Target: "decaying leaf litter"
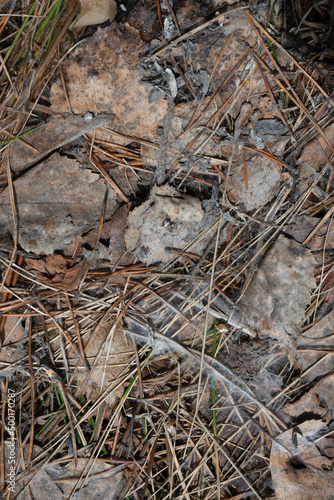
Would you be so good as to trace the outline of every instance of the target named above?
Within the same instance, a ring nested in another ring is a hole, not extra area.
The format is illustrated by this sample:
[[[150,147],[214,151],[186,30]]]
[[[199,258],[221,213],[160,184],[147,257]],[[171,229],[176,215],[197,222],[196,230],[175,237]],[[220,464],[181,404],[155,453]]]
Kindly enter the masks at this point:
[[[333,470],[333,166],[333,83],[334,11],[331,3],[271,2],[270,6],[259,3],[171,1],[144,2],[81,1],[60,1],[2,3],[1,32],[1,257],[1,329],[2,449],[1,490],[5,498],[206,498],[313,498],[332,498]],[[10,491],[6,476],[8,461],[8,388],[16,391],[15,492]]]

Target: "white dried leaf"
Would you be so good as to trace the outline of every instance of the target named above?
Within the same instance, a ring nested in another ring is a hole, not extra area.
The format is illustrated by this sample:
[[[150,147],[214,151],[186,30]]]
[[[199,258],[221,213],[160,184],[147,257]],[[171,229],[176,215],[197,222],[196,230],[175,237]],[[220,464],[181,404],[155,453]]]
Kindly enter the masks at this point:
[[[75,27],[81,27],[103,23],[108,20],[113,21],[117,9],[116,5],[115,0],[80,0],[82,8]]]
[[[171,97],[174,99],[176,97],[177,93],[177,84],[174,73],[173,72],[171,69],[167,68],[165,72],[165,76],[170,89],[171,95]]]

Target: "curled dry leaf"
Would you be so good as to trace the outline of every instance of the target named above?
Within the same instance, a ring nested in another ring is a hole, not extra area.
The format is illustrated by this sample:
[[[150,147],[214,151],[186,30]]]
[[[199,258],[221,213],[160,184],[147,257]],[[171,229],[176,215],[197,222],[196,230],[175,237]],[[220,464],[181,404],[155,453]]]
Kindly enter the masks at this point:
[[[80,282],[80,280],[83,275],[85,266],[83,261],[71,267],[68,266],[65,258],[62,255],[56,254],[54,255],[48,255],[45,261],[42,259],[36,259],[26,258],[26,269],[30,271],[34,271],[40,281],[46,284],[59,289],[68,291],[76,289]]]
[[[113,21],[117,10],[117,8],[115,0],[80,0],[82,8],[77,20],[75,27],[82,27],[90,25],[101,24],[108,20]]]

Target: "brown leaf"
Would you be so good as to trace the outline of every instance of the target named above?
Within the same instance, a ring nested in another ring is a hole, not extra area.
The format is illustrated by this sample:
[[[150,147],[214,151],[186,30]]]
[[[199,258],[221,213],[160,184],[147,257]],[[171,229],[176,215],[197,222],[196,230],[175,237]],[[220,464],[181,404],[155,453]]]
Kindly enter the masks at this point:
[[[91,115],[84,116],[77,116],[64,114],[64,115],[52,117],[48,122],[34,129],[23,137],[22,141],[16,140],[11,144],[10,155],[11,168],[16,172],[26,169],[41,160],[50,153],[59,148],[100,127],[111,126],[115,115],[100,115],[95,118]]]
[[[333,500],[333,486],[334,474],[332,470],[332,461],[325,456],[322,456],[319,449],[314,442],[320,433],[327,430],[327,425],[319,420],[311,420],[305,422],[298,426],[298,431],[291,429],[277,436],[273,442],[270,457],[270,466],[276,497],[280,500],[312,500],[316,498],[323,500]]]
[[[297,242],[301,243],[305,240],[319,223],[321,218],[305,216],[296,216],[292,225],[285,230],[285,234],[292,236]],[[332,227],[330,231],[328,231],[329,226],[329,222],[326,222],[315,234],[306,245],[310,250],[315,251],[323,250],[326,238],[326,250],[334,249],[334,232]]]
[[[108,20],[112,22],[116,14],[117,8],[115,0],[80,0],[82,8],[77,20],[75,27],[82,27],[90,25],[101,24]]]
[[[318,172],[326,165],[331,154],[331,150],[328,144],[323,139],[321,136],[318,135],[306,145],[298,161],[299,167],[299,180],[298,189],[296,196],[306,191],[313,181],[318,176]],[[325,127],[323,131],[328,140],[332,144],[334,144],[334,124]]]
[[[46,270],[49,274],[53,275],[58,274],[65,274],[66,270],[67,270],[66,261],[64,257],[62,255],[58,254],[53,254],[55,255],[48,255],[46,259]]]
[[[19,243],[25,250],[40,254],[51,254],[57,249],[62,249],[74,239],[79,237],[85,232],[97,225],[100,217],[105,193],[105,184],[99,175],[83,169],[81,164],[74,160],[63,157],[55,153],[50,158],[31,169],[15,181],[15,192],[20,224],[19,235]],[[0,213],[3,221],[9,230],[13,231],[10,204],[9,191],[7,187],[0,195]],[[111,216],[117,207],[115,190],[109,189],[106,217]]]
[[[145,137],[151,140],[155,138],[157,129],[167,110],[167,102],[161,98],[153,102],[149,102],[149,96],[152,89],[151,85],[142,83],[141,79],[144,75],[138,68],[138,57],[141,44],[141,39],[134,29],[126,28],[122,30],[114,23],[110,27],[100,30],[93,36],[86,39],[72,53],[62,67],[69,101],[74,113],[84,113],[91,111],[98,114],[105,113],[115,113],[116,117],[112,127],[116,131],[136,137]],[[69,111],[68,102],[60,79],[52,87],[51,104],[62,111]],[[131,142],[125,138],[122,143]],[[96,137],[102,137],[99,132]]]
[[[36,271],[36,275],[41,282],[61,290],[71,291],[77,288],[84,271],[85,263],[81,262],[72,267],[68,268],[66,260],[64,257],[58,254],[46,256],[46,262],[42,259],[26,259],[26,269],[32,271],[32,270]]]
[[[168,150],[164,156],[165,165],[172,166],[177,159],[182,155],[183,159],[189,158],[192,163],[192,172],[195,172],[199,168],[208,166],[208,160],[199,156],[193,157],[193,153],[201,142],[203,142],[209,138],[209,132],[203,131],[203,122],[201,122],[185,134],[181,134],[193,115],[197,107],[192,101],[187,103],[180,103],[175,106],[175,110],[171,119],[171,129],[168,138],[168,142],[173,149]],[[153,167],[157,165],[159,161],[159,151],[144,145],[141,149],[141,153],[144,163]],[[221,147],[218,140],[216,143],[213,137],[207,144],[205,148],[205,154],[219,158],[221,155]],[[195,142],[193,146],[189,149],[189,145],[193,139],[200,134],[201,138],[199,142]],[[187,147],[187,153],[183,155],[182,154]]]
[[[33,471],[30,475],[29,491],[25,488],[27,482],[23,480],[15,482],[15,498],[41,500],[51,499],[54,500],[63,500],[70,497],[87,467],[89,457],[83,458],[79,457],[76,465],[73,459],[69,458],[66,462],[59,465],[56,460],[56,464],[50,463],[43,470]],[[118,465],[115,466],[102,460],[98,460],[93,463],[89,473],[87,483],[75,492],[74,497],[77,500],[83,500],[104,498],[110,500],[116,500],[121,497],[125,486],[127,475],[127,471],[122,471]],[[19,470],[23,470],[23,478],[27,472],[27,468],[22,465],[26,464],[29,452],[29,445],[23,449],[24,461],[22,459],[22,453],[17,457]],[[6,477],[8,477],[10,464],[9,455],[11,441],[6,441],[4,446],[5,454],[4,464]],[[33,449],[32,458],[40,457],[43,452],[47,456],[45,450],[34,444]]]
[[[124,255],[126,251],[125,240],[125,232],[129,208],[127,205],[123,205],[113,214],[112,218],[104,223],[102,229],[101,238],[110,242],[108,247],[101,244],[98,247],[98,258],[102,258],[110,260],[110,263],[115,264],[122,255],[123,257],[121,263],[123,265],[127,265],[133,262],[133,259],[130,254]],[[84,244],[89,245],[89,247],[94,248],[98,234],[98,230],[95,228],[90,231],[84,236],[82,240]],[[90,257],[88,253],[87,258]]]
[[[204,211],[198,198],[187,195],[183,195],[170,186],[154,187],[148,199],[141,205],[130,213],[128,220],[128,228],[125,236],[126,246],[129,251],[133,251],[137,258],[149,265],[156,262],[166,263],[173,257],[173,253],[167,250],[167,247],[171,248],[182,249],[196,237],[203,228]],[[201,254],[214,232],[210,231],[198,244],[193,246],[191,250]]]
[[[316,388],[313,388],[303,395],[296,401],[293,403],[288,403],[284,406],[283,411],[286,416],[290,417],[293,423],[297,419],[303,418],[305,420],[304,416],[311,414],[314,416],[318,414],[321,419],[328,413],[325,408],[321,407],[319,398],[317,394]]]
[[[310,289],[315,288],[314,269],[315,261],[310,251],[303,246],[281,235],[264,257],[262,264],[246,291],[241,302],[240,308],[243,315],[243,322],[258,331],[260,335],[268,336],[276,339],[289,350],[293,346],[295,337],[298,332],[298,325],[304,319],[306,305],[310,302]]]
[[[302,333],[298,338],[297,345],[297,362],[302,371],[307,371],[307,375],[303,375],[303,381],[307,383],[317,379],[321,380],[322,377],[326,377],[316,386],[316,391],[321,400],[332,414],[334,417],[334,375],[326,376],[333,371],[334,347],[333,331],[334,319],[334,310],[333,310],[310,328]]]
[[[3,341],[2,349],[0,351],[0,367],[2,376],[9,376],[12,371],[11,367],[6,369],[7,363],[14,363],[25,357],[27,353],[26,347],[23,343],[27,336],[28,335],[23,326],[20,318],[16,317],[7,317],[4,324],[4,329],[2,341]]]
[[[116,399],[122,395],[124,390],[122,385],[120,385],[120,377],[126,373],[126,368],[129,367],[134,355],[134,348],[132,343],[119,326],[108,323],[103,326],[98,326],[97,331],[89,342],[85,349],[86,357],[92,368],[89,374],[82,370],[75,376],[80,394],[86,394],[88,399],[95,400],[107,389],[105,402],[112,404]],[[69,358],[69,365],[74,367],[79,359],[72,354]]]
[[[248,211],[261,207],[274,198],[279,189],[281,176],[277,168],[277,164],[272,160],[258,154],[252,156],[245,154],[246,161],[248,185],[246,189],[244,174],[244,164],[240,154],[236,159],[235,165],[232,168],[228,183],[229,196],[233,202],[239,202],[243,204],[245,210]],[[284,138],[277,141],[271,148],[275,155],[280,156],[283,152],[288,139]]]

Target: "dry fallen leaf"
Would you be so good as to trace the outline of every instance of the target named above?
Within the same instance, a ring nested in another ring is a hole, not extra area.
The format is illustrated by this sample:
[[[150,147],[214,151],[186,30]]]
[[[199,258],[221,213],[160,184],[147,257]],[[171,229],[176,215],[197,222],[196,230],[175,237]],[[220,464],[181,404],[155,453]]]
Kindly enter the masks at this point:
[[[305,417],[312,415],[314,419],[316,415],[317,416],[322,419],[328,414],[327,410],[320,405],[320,401],[315,387],[314,387],[301,396],[299,399],[292,403],[288,403],[284,405],[283,411],[286,416],[290,418],[291,422],[294,423],[301,420],[301,419],[305,420]]]
[[[173,253],[167,248],[183,249],[204,229],[203,225],[204,213],[199,199],[188,195],[184,195],[169,186],[154,187],[148,199],[141,205],[130,213],[128,220],[128,227],[125,237],[127,249],[134,252],[138,259],[148,264],[159,262],[166,263],[173,257]],[[192,251],[200,254],[213,236],[214,232],[211,230],[201,241],[192,247]]]
[[[299,167],[299,176],[300,184],[299,188],[300,192],[304,192],[307,188],[317,176],[317,173],[326,165],[331,154],[331,150],[329,146],[319,134],[315,138],[306,145],[298,161]],[[332,124],[323,129],[323,133],[331,144],[334,144],[334,124]]]
[[[130,254],[126,253],[125,240],[125,231],[129,208],[127,205],[123,205],[113,214],[112,218],[103,224],[100,240],[103,240],[107,244],[99,243],[97,250],[97,258],[109,260],[111,264],[116,264],[122,256],[121,265],[127,265],[133,262]],[[89,251],[92,251],[96,243],[96,239],[99,231],[95,228],[88,232],[82,239],[82,241],[86,250],[88,260],[90,260]]]
[[[308,237],[321,221],[321,218],[305,216],[298,216],[294,218],[293,224],[285,230],[286,234],[293,237],[297,242],[302,243]],[[334,248],[334,229],[333,225],[329,226],[330,222],[325,222],[306,244],[307,247],[314,252],[324,249],[324,245],[326,241],[326,251]]]
[[[290,429],[275,437],[272,443],[272,447],[270,457],[270,466],[276,498],[280,500],[313,500],[316,498],[320,500],[333,500],[333,485],[334,477],[332,460],[321,454],[319,448],[314,441],[320,434],[328,429],[326,424],[320,420],[310,420],[301,424],[296,428]]]
[[[310,328],[302,333],[298,338],[297,345],[297,361],[299,366],[303,372],[307,370],[307,374],[303,376],[303,381],[307,382],[311,382],[316,379],[320,382],[316,387],[316,391],[322,402],[334,416],[334,375],[330,373],[333,371],[334,349],[333,327],[334,323],[334,310],[333,310]]]
[[[182,135],[183,131],[193,115],[197,107],[193,102],[181,103],[176,105],[171,120],[171,129],[168,135],[168,143],[171,147],[167,151],[164,157],[165,164],[168,170],[182,154],[187,147],[187,153],[183,155],[184,162],[189,158],[192,168],[192,172],[196,172],[197,168],[204,168],[204,171],[210,164],[210,160],[197,156],[193,159],[193,153],[199,144],[207,140],[209,136],[209,132],[203,131],[203,122],[194,127],[186,134]],[[145,164],[155,167],[159,162],[159,151],[143,145],[141,149],[142,158]],[[212,138],[205,147],[204,154],[219,158],[221,155],[221,147],[218,141]],[[200,132],[202,138],[189,149],[189,145]]]
[[[62,66],[68,98],[74,113],[78,114],[90,111],[96,114],[107,113],[113,113],[117,116],[111,128],[119,132],[136,137],[154,139],[159,125],[165,115],[167,108],[167,101],[161,98],[150,104],[149,96],[153,87],[140,81],[145,74],[138,67],[138,57],[142,42],[136,30],[126,27],[122,31],[115,23],[109,27],[98,31],[95,35],[84,40],[71,54]],[[53,106],[65,112],[70,111],[62,81],[58,80],[51,88],[51,101]],[[132,142],[127,139],[121,143],[127,143]],[[102,137],[99,132],[96,137]]]
[[[42,125],[23,136],[22,141],[16,140],[11,144],[10,153],[10,161],[12,170],[16,172],[26,169],[39,161],[53,151],[100,127],[111,126],[115,115],[100,115],[95,118],[90,114],[83,116],[68,115],[64,115],[52,117],[48,122]]]
[[[315,288],[314,267],[315,263],[314,258],[310,251],[295,241],[280,235],[272,247],[267,253],[260,267],[243,296],[240,307],[244,323],[250,326],[261,335],[278,339],[282,346],[287,348],[290,353],[299,330],[298,326],[304,317],[306,305],[310,302],[310,290]]]
[[[91,368],[91,372],[89,374],[82,368],[75,377],[79,389],[78,394],[85,394],[89,400],[96,401],[105,390],[105,402],[111,405],[123,394],[122,375],[126,375],[129,367],[134,356],[134,347],[131,341],[125,334],[122,329],[115,324],[109,322],[101,326],[97,325],[97,331],[92,334],[86,345],[85,350],[86,358]],[[73,351],[69,356],[69,365],[74,368],[77,363],[78,359]]]
[[[27,353],[27,349],[24,342],[27,340],[28,332],[26,332],[19,317],[14,316],[6,318],[3,330],[2,347],[0,351],[0,364],[1,376],[9,377],[13,370],[10,367],[6,368],[8,363],[14,363],[25,357]]]
[[[69,458],[61,463],[49,463],[43,469],[35,468],[28,477],[30,481],[28,490],[26,487],[26,481],[22,480],[16,481],[14,498],[41,500],[49,499],[56,500],[62,500],[69,498],[73,492],[73,500],[101,499],[116,500],[121,498],[125,486],[128,473],[125,469],[125,466],[114,465],[107,461],[101,459],[95,460],[88,474],[88,478],[85,485],[80,487],[74,492],[78,482],[82,476],[86,471],[89,457],[83,458],[79,457],[75,465],[73,458]],[[18,462],[17,471],[25,471],[19,475],[23,476],[27,473],[27,469],[23,464],[27,463],[29,451],[29,447],[27,446],[23,449],[24,463],[20,453],[17,459]],[[9,473],[9,449],[10,441],[6,441],[4,467],[5,465],[5,472]],[[44,452],[41,447],[34,445],[33,447],[32,458],[38,457]]]
[[[260,154],[251,152],[244,148],[244,159],[241,152],[237,153],[234,160],[234,164],[231,169],[231,174],[228,181],[229,198],[235,203],[240,202],[246,211],[249,211],[264,205],[273,199],[279,190],[280,182],[285,177],[280,174],[277,162]],[[288,138],[276,138],[271,144],[271,150],[275,156],[279,158],[283,154]],[[246,170],[247,184],[245,178],[245,168]]]
[[[101,24],[108,20],[112,22],[116,14],[117,8],[115,0],[80,0],[82,8],[77,20],[75,27],[82,27],[90,25]]]
[[[35,273],[41,282],[59,289],[68,291],[76,289],[84,272],[84,262],[81,262],[71,267],[68,268],[66,260],[61,254],[55,254],[46,256],[46,262],[42,259],[34,259],[26,258],[26,269],[30,271],[35,271]]]
[[[94,461],[87,480],[74,494],[72,498],[75,500],[103,499],[112,500],[117,500],[123,497],[124,488],[126,483],[128,472],[124,470],[125,466],[112,465],[110,462],[99,459]],[[47,472],[52,481],[61,488],[62,494],[61,499],[70,498],[80,478],[86,473],[88,458],[79,458],[76,466],[72,459],[65,466],[57,467],[48,466]],[[44,495],[43,499],[53,497]]]
[[[85,232],[98,225],[102,210],[104,196],[106,191],[104,180],[97,174],[86,169],[78,162],[55,153],[49,158],[36,166],[17,179],[14,184],[19,221],[19,243],[25,250],[40,254],[51,254],[57,249],[62,249],[74,239],[79,237]],[[3,221],[9,230],[13,231],[13,222],[8,187],[0,194],[0,213]],[[115,211],[117,207],[116,194],[114,190],[109,188],[106,217],[110,217]]]

